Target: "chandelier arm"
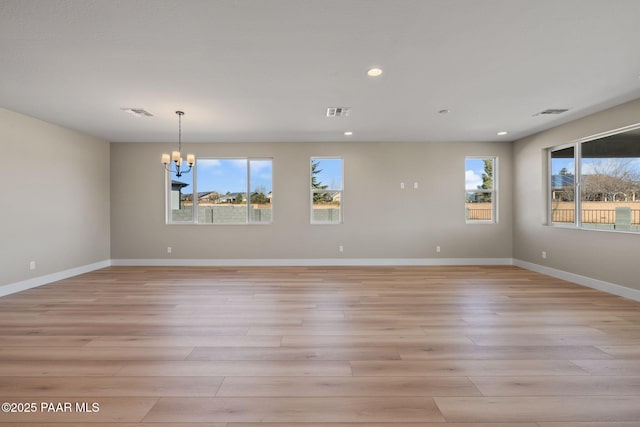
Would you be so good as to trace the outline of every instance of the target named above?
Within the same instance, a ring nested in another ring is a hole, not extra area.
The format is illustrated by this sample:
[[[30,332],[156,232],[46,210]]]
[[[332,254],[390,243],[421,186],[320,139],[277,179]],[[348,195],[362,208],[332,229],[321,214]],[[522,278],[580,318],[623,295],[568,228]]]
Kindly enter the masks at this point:
[[[175,170],[170,164],[165,164],[165,170],[171,173],[173,173],[178,177],[182,176],[182,174],[190,173],[193,167],[192,165],[189,165],[189,168],[186,170],[182,170],[181,171],[180,166],[176,166]]]

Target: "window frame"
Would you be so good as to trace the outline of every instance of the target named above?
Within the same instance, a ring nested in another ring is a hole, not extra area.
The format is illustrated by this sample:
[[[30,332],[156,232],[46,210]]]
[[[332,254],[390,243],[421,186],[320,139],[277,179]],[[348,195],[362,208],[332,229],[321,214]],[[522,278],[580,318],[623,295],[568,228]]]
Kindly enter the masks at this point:
[[[546,189],[547,213],[546,217],[547,225],[551,225],[556,227],[573,228],[579,227],[581,217],[581,213],[578,207],[578,199],[580,199],[580,162],[577,162],[578,156],[578,150],[580,150],[580,143],[573,142],[548,148],[547,151],[547,182]],[[553,200],[552,202],[553,191],[552,156],[553,152],[561,151],[572,147],[574,151],[574,180],[573,185],[574,199],[573,203],[574,209],[574,219],[572,223],[566,222],[553,222]]]
[[[546,217],[544,225],[552,227],[602,232],[625,233],[640,234],[640,231],[611,228],[612,229],[603,228],[585,227],[582,222],[583,218],[582,211],[582,187],[583,181],[582,166],[583,162],[582,153],[582,145],[586,143],[631,131],[640,129],[640,123],[630,125],[618,128],[585,137],[579,138],[568,143],[558,145],[546,148],[546,192],[545,196],[546,206]],[[574,220],[572,223],[566,222],[553,222],[553,209],[552,190],[553,182],[552,157],[552,153],[567,148],[574,148],[574,171],[575,175],[573,189],[574,187]]]
[[[310,194],[309,198],[310,216],[310,225],[339,225],[344,223],[344,178],[345,162],[343,156],[311,156],[309,163],[309,184]],[[340,190],[333,189],[317,190],[313,188],[313,178],[312,167],[314,160],[341,160],[341,183]],[[329,192],[340,193],[339,216],[339,221],[318,221],[314,220],[314,210],[313,206],[314,194],[326,193]]]
[[[499,188],[499,175],[498,171],[499,167],[499,156],[484,155],[480,156],[465,156],[464,170],[466,175],[467,165],[467,160],[492,160],[493,164],[492,169],[492,189],[466,189],[466,181],[464,186],[465,204],[465,224],[483,224],[487,225],[492,224],[498,224],[499,217],[498,219],[499,212],[498,208]],[[468,219],[466,203],[467,197],[467,193],[472,192],[482,194],[491,194],[491,220],[478,220]]]
[[[271,161],[271,192],[273,195],[273,180],[274,158],[270,157],[198,157],[190,173],[191,177],[193,190],[192,203],[192,217],[190,221],[172,221],[171,204],[172,172],[165,170],[165,225],[172,225],[236,226],[249,225],[268,225],[273,224],[274,218],[273,196],[270,200],[271,210],[271,216],[270,221],[251,221],[251,161]],[[247,202],[246,207],[245,222],[198,222],[198,215],[199,203],[198,196],[197,179],[198,169],[197,165],[199,160],[244,160],[246,163],[246,189],[245,193]]]

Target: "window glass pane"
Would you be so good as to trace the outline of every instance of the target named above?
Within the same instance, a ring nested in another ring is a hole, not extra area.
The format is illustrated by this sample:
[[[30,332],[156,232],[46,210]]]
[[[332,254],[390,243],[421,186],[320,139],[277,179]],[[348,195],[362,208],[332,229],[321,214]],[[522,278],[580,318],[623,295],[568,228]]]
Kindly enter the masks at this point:
[[[488,189],[493,189],[493,159],[468,158],[466,159],[465,174],[465,190]]]
[[[567,223],[572,224],[575,220],[575,169],[574,146],[562,149],[551,152],[551,175],[550,179],[551,187],[551,222],[556,223]]]
[[[272,202],[273,198],[272,185],[272,159],[253,159],[249,161],[250,167],[250,222],[272,222]]]
[[[196,159],[198,198],[198,223],[247,223],[247,159]]]
[[[179,177],[176,176],[175,172],[171,172],[169,177],[170,181],[169,200],[169,220],[171,223],[184,222],[193,222],[193,173],[183,174]]]
[[[583,143],[581,147],[582,151],[581,168],[581,204],[582,214],[581,225],[586,228],[614,230],[640,231],[640,135],[636,136],[632,133],[616,135]]]
[[[312,160],[312,178],[315,189],[338,190],[342,190],[342,168],[343,160],[338,158],[316,158]]]
[[[495,190],[494,186],[495,170],[495,158],[472,158],[470,157],[465,159],[465,187],[466,191],[465,202],[465,215],[467,221],[478,221],[495,222]]]
[[[343,170],[343,159],[337,158],[313,158],[311,161],[311,186],[312,210],[311,221],[314,223],[340,223],[342,220],[342,214],[341,210],[343,191],[342,192],[343,180],[342,174]]]
[[[312,221],[316,222],[340,223],[341,219],[341,214],[340,209],[342,192],[332,191],[334,192],[314,192],[313,197],[313,202]]]
[[[492,193],[467,191],[466,194],[466,220],[471,221],[493,221],[493,206],[492,199],[493,201]]]

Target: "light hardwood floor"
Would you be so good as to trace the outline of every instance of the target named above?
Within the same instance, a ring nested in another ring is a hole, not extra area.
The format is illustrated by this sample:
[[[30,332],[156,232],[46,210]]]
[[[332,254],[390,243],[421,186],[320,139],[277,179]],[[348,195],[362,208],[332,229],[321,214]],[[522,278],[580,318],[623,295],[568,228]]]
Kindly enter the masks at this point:
[[[0,402],[38,405],[33,413],[0,413],[0,422],[13,425],[162,425],[233,427],[269,426],[524,427],[640,427],[640,304],[515,267],[334,267],[196,268],[112,267],[0,298]],[[84,403],[89,407],[97,402],[99,411],[78,411],[75,405]],[[51,411],[64,408],[65,401],[72,405],[71,410]]]

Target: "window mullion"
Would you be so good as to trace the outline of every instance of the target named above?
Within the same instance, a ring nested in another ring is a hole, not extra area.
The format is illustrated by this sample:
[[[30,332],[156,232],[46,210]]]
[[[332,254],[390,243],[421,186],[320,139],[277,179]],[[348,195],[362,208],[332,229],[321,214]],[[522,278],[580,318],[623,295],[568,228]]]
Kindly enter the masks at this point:
[[[574,193],[575,195],[574,199],[575,219],[574,224],[577,228],[582,226],[582,158],[582,143],[576,143],[574,149],[575,177]]]
[[[194,224],[198,224],[198,217],[199,219],[198,210],[198,200],[197,177],[197,163],[192,166],[193,182],[192,205],[192,221]]]
[[[250,159],[246,159],[246,172],[247,176],[246,180],[247,184],[246,191],[246,195],[245,195],[247,202],[246,218],[246,222],[248,225],[251,221],[251,212],[250,214],[251,208],[251,189],[250,191],[251,186],[251,182],[250,180],[251,176],[250,171],[251,165],[251,161]]]
[[[169,224],[173,222],[172,219],[171,212],[172,208],[171,203],[172,205],[171,198],[171,174],[165,169],[164,173],[165,175],[165,224]]]

